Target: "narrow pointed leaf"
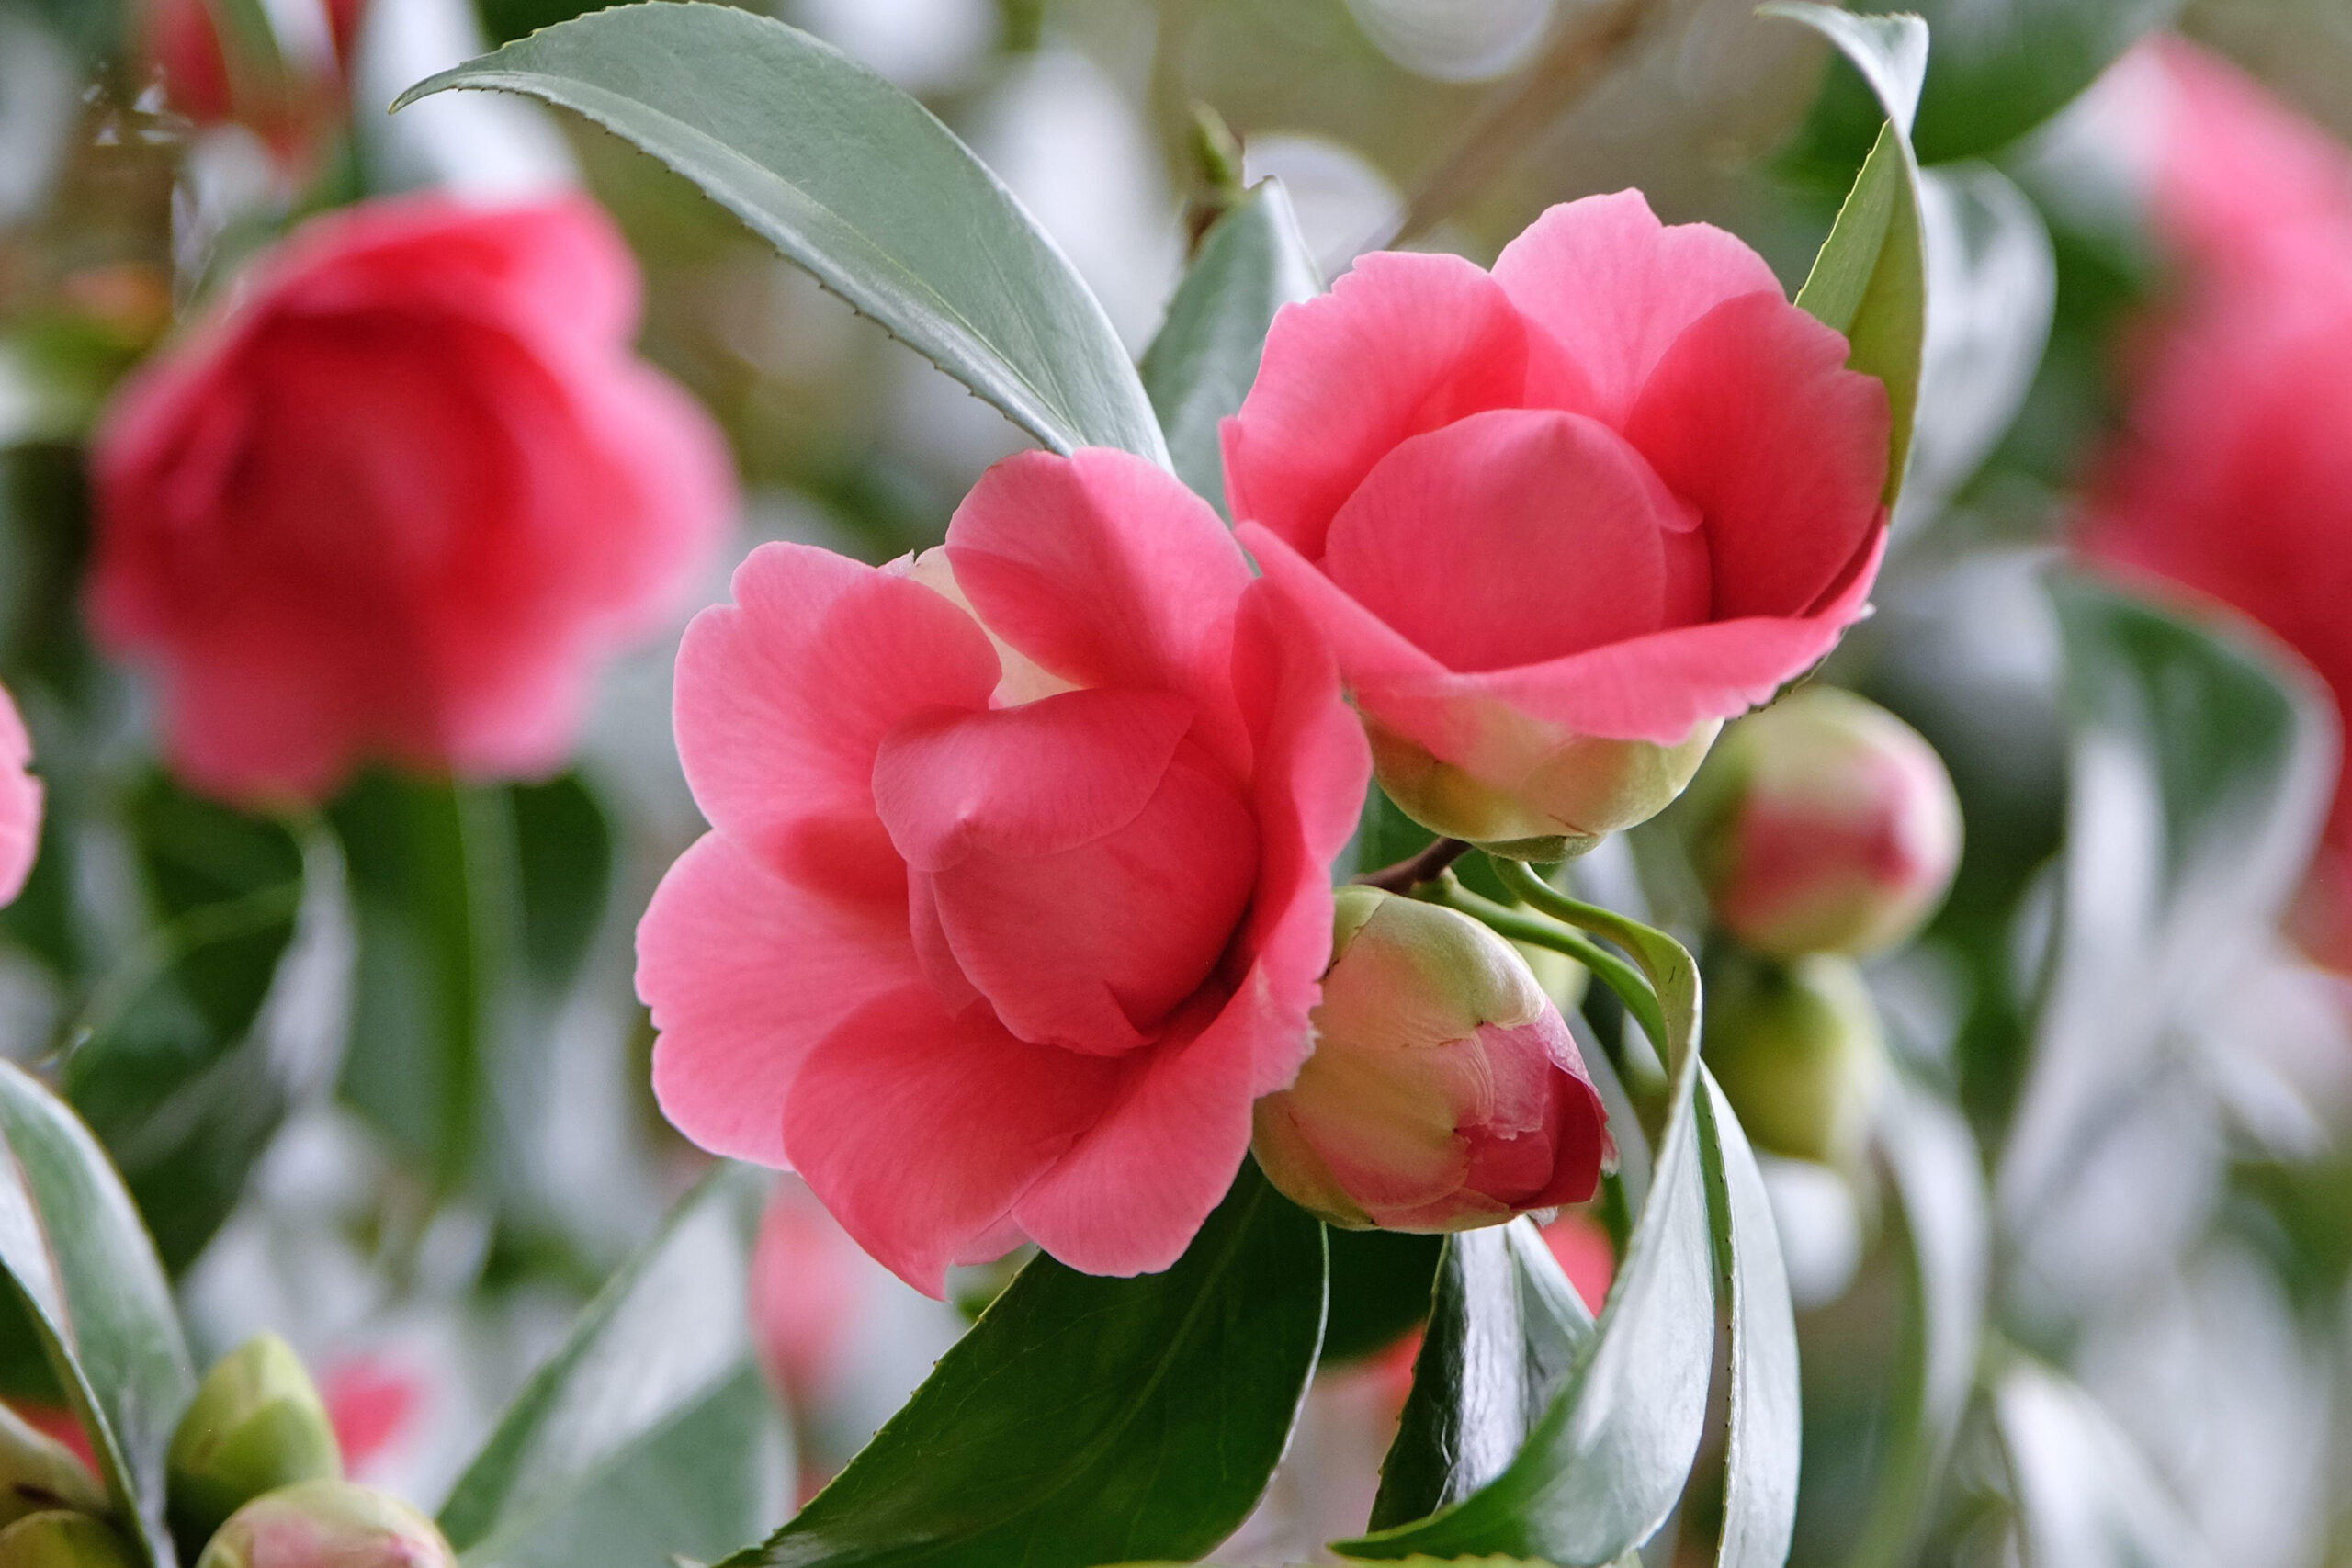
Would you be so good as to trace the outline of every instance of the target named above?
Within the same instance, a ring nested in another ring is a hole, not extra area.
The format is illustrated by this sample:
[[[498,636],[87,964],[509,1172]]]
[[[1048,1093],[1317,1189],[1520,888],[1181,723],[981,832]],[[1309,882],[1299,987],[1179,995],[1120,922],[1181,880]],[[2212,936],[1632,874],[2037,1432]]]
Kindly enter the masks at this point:
[[[1239,1526],[1262,1495],[1287,1439],[1317,1358],[1326,1291],[1321,1229],[1249,1166],[1182,1258],[1167,1272],[1125,1280],[1085,1276],[1042,1257],[1032,1262],[844,1472],[766,1544],[731,1558],[727,1568],[813,1568],[817,1565],[1087,1568],[1105,1562],[1198,1558]]]
[[[1510,886],[1546,912],[1604,935],[1634,955],[1656,993],[1628,1000],[1665,1047],[1672,1076],[1655,1180],[1592,1338],[1512,1461],[1487,1483],[1424,1518],[1334,1545],[1348,1557],[1386,1560],[1487,1554],[1518,1555],[1564,1564],[1609,1563],[1649,1539],[1680,1496],[1702,1432],[1716,1337],[1715,1260],[1694,1101],[1698,1082],[1699,976],[1688,952],[1661,932],[1556,893],[1527,874]]]
[[[1140,367],[1144,383],[1167,438],[1176,473],[1223,513],[1227,506],[1218,425],[1238,411],[1256,376],[1267,333],[1280,307],[1319,294],[1323,284],[1281,184],[1268,179],[1217,220],[1204,240]]]
[[[1903,491],[1916,420],[1926,338],[1926,253],[1918,171],[1907,134],[1928,55],[1928,29],[1916,17],[1861,17],[1803,0],[1771,0],[1758,14],[1800,23],[1822,33],[1857,63],[1879,97],[1886,119],[1795,302],[1849,338],[1851,367],[1876,376],[1886,385],[1894,419],[1885,500],[1891,507]]]
[[[145,1562],[171,1568],[175,1559],[164,1517],[164,1456],[171,1434],[194,1391],[194,1376],[167,1281],[129,1194],[88,1129],[51,1092],[14,1065],[0,1063],[0,1139],[8,1159],[0,1173],[0,1262],[28,1309],[56,1374],[96,1454],[102,1477]]]
[[[2220,1562],[2140,1451],[2085,1390],[2047,1368],[2021,1359],[2005,1371],[1994,1393],[1994,1418],[2013,1488],[2023,1561],[2039,1568],[2206,1568]]]
[[[992,174],[921,104],[831,46],[784,24],[729,6],[688,3],[628,5],[562,22],[416,85],[400,103],[451,88],[491,88],[526,94],[584,114],[684,175],[796,262],[1052,449],[1115,446],[1167,464],[1168,450],[1132,364],[1102,309],[1062,254]]]
[[[534,1375],[453,1490],[439,1522],[469,1568],[630,1568],[679,1555],[709,1562],[774,1526],[783,1511],[788,1448],[776,1409],[753,1368],[748,1311],[749,1248],[761,1182],[741,1168],[720,1168],[682,1201],[652,1242],[589,1304],[564,1346]]]

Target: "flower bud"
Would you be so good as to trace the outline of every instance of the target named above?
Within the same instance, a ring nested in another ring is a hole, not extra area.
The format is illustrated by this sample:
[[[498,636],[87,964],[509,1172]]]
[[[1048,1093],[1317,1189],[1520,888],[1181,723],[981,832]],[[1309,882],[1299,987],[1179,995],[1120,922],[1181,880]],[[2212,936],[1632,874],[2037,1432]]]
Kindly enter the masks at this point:
[[[368,1487],[338,1480],[314,1480],[278,1489],[244,1505],[211,1537],[195,1568],[455,1568],[456,1556],[433,1520],[402,1502]]]
[[[1338,893],[1334,953],[1313,1019],[1317,1047],[1293,1087],[1256,1102],[1254,1152],[1271,1181],[1302,1206],[1340,1227],[1441,1232],[1498,1224],[1519,1213],[1582,1201],[1592,1194],[1611,1149],[1603,1109],[1559,1011],[1513,946],[1465,915],[1363,886]]]
[[[62,1510],[75,1513],[100,1514],[108,1507],[105,1495],[83,1462],[62,1444],[35,1428],[5,1405],[0,1405],[0,1527],[38,1512]]]
[[[134,1568],[135,1560],[126,1541],[110,1524],[89,1514],[62,1510],[47,1510],[28,1514],[0,1530],[0,1568]]]
[[[204,1541],[236,1510],[250,1500],[293,1483],[341,1477],[340,1450],[328,1413],[299,1357],[283,1339],[266,1333],[253,1337],[217,1363],[205,1377],[173,1438],[167,1457],[167,1494],[174,1531],[191,1545]]]
[[[1506,788],[1431,754],[1425,747],[1366,716],[1378,782],[1405,815],[1441,836],[1461,839],[1507,857],[1549,863],[1584,853],[1610,833],[1635,826],[1669,806],[1692,780],[1722,727],[1716,720],[1700,724],[1683,742],[1670,746],[1584,736],[1549,735],[1532,740],[1524,726],[1489,716],[1499,728],[1493,772],[1512,773],[1515,782]]]
[[[1865,955],[1911,937],[1942,902],[1960,858],[1962,825],[1957,798],[1941,761],[1921,736],[1886,711],[1843,690],[1811,686],[1734,726],[1694,785],[1686,811],[1694,866],[1706,886],[1717,921],[1745,946],[1783,958],[1820,951]]]
[[[1703,1033],[1704,1057],[1755,1146],[1769,1153],[1832,1164],[1848,1164],[1860,1154],[1879,1100],[1885,1071],[1883,1042],[1876,1009],[1856,964],[1841,954],[1808,954],[1787,964],[1746,956],[1710,979]]]

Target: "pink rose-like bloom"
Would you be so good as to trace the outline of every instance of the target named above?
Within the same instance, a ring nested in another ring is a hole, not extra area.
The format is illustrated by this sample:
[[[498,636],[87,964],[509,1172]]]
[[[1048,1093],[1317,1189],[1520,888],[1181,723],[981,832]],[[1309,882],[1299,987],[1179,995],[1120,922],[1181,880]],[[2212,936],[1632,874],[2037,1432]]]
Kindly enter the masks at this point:
[[[1692,815],[1691,855],[1718,923],[1748,948],[1782,958],[1831,950],[1864,956],[1908,939],[1941,904],[1959,863],[1962,829],[1957,795],[1940,759],[1919,733],[1883,708],[1846,691],[1812,685],[1736,724],[1703,769],[1683,808]]]
[[[13,699],[5,689],[0,689],[0,907],[12,902],[22,890],[37,857],[43,806],[43,790],[40,781],[29,772],[31,749],[29,738]]]
[[[1585,1201],[1592,1195],[1611,1148],[1604,1109],[1563,1017],[1515,948],[1474,919],[1453,910],[1359,886],[1338,894],[1333,959],[1314,1019],[1317,1048],[1292,1087],[1258,1102],[1254,1150],[1270,1180],[1304,1208],[1341,1227],[1444,1232],[1499,1224],[1520,1213]]]
[[[797,1170],[861,1246],[915,1287],[938,1296],[948,1266],[1001,1257],[1025,1237],[1082,1271],[1128,1275],[1170,1265],[1232,1181],[1249,1143],[1251,1100],[1291,1081],[1309,1049],[1308,1019],[1330,943],[1329,865],[1355,824],[1370,764],[1326,651],[1260,583],[1212,510],[1156,467],[1121,453],[1091,449],[1072,458],[1025,453],[990,469],[955,514],[943,552],[887,570],[792,544],[763,546],[735,575],[735,604],[706,611],[689,629],[677,663],[675,728],[688,780],[714,829],[665,877],[639,931],[639,986],[659,1029],[654,1087],[671,1121],[711,1151]]]
[[[2130,339],[2124,370],[2129,400],[2125,429],[2098,460],[2075,541],[2084,553],[2140,581],[2182,586],[2249,615],[2306,660],[2333,690],[2343,719],[2352,717],[2352,154],[2227,64],[2176,40],[2133,58],[2131,81],[2155,95],[2157,131],[2151,209],[2156,234],[2180,269],[2171,291]],[[2299,911],[2299,936],[2324,961],[2352,967],[2352,791],[2340,781],[2324,845]]]
[[[194,784],[236,799],[318,798],[368,759],[480,777],[537,773],[559,765],[572,744],[594,674],[606,656],[659,626],[700,570],[733,508],[732,477],[719,435],[697,405],[629,351],[639,305],[636,266],[606,218],[583,199],[484,209],[429,195],[365,204],[310,222],[258,264],[224,307],[134,377],[107,414],[95,444],[98,536],[89,611],[100,641],[159,678],[169,760]]]
[[[1687,784],[1721,721],[1761,701],[1825,655],[1864,608],[1883,544],[1890,413],[1882,383],[1847,368],[1847,340],[1788,302],[1764,261],[1735,237],[1706,225],[1662,227],[1636,191],[1555,207],[1503,251],[1491,274],[1450,254],[1377,254],[1362,258],[1325,298],[1286,307],[1272,325],[1255,387],[1223,434],[1229,498],[1245,543],[1329,638],[1371,736],[1381,783],[1407,813],[1436,831],[1548,858],[1655,814]]]

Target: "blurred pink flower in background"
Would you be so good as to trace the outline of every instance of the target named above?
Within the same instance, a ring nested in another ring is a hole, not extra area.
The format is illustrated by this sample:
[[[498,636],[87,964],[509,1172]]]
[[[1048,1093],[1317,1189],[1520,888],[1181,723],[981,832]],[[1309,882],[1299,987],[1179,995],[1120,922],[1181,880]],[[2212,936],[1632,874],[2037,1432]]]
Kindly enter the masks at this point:
[[[712,1151],[796,1169],[859,1243],[916,1288],[939,1295],[948,1266],[1000,1257],[1025,1238],[1083,1271],[1128,1275],[1170,1265],[1232,1181],[1250,1142],[1251,1102],[1297,1073],[1331,937],[1330,863],[1357,822],[1369,761],[1325,651],[1258,583],[1213,510],[1163,471],[1123,453],[1090,449],[1072,458],[1024,453],[991,468],[955,514],[944,551],[882,571],[805,546],[763,546],[735,575],[735,602],[697,617],[679,654],[675,711],[680,752],[697,801],[715,826],[666,875],[639,931],[639,985],[657,1023],[655,1089],[670,1119]]]
[[[163,78],[167,100],[174,109],[201,125],[243,119],[284,157],[306,158],[320,130],[344,109],[349,68],[369,0],[290,0],[266,7],[283,55],[282,71],[261,80],[241,79],[222,50],[215,0],[147,0],[142,40],[149,59]]]
[[[859,1320],[876,1266],[819,1203],[803,1182],[780,1178],[763,1213],[752,1259],[751,1311],[760,1359],[771,1381],[785,1391],[794,1411],[813,1410],[831,1400],[842,1373],[845,1351]]]
[[[2174,288],[2141,327],[2124,367],[2129,401],[2124,430],[2099,461],[2076,540],[2084,551],[2133,576],[2163,579],[2219,599],[2256,618],[2312,664],[2352,719],[2352,153],[2223,62],[2174,39],[2135,58],[2131,67],[2156,87],[2158,141],[2151,209],[2158,238],[2179,268]],[[2352,967],[2352,792],[2339,786],[2324,848],[2299,914],[2300,934],[2317,957]]]
[[[607,219],[585,200],[484,209],[426,196],[370,202],[310,222],[257,264],[224,303],[126,385],[94,446],[98,530],[90,612],[99,640],[159,680],[168,759],[194,784],[238,799],[318,798],[369,760],[483,777],[545,773],[566,758],[600,661],[674,612],[733,509],[732,475],[718,431],[696,403],[630,353],[639,292],[637,268]]]
[[[1761,702],[1826,653],[1864,609],[1883,543],[1889,412],[1881,382],[1846,368],[1846,339],[1788,302],[1766,263],[1736,237],[1706,225],[1664,226],[1633,191],[1555,207],[1504,249],[1491,274],[1453,254],[1366,255],[1325,297],[1282,310],[1248,401],[1223,430],[1227,481],[1242,539],[1330,640],[1373,739],[1381,781],[1408,815],[1437,831],[1484,842],[1599,836],[1654,815],[1687,783],[1721,721]]]
[[[38,853],[43,803],[41,782],[29,772],[32,745],[12,696],[0,688],[0,907],[13,901],[22,890]]]
[[[318,1379],[319,1393],[338,1440],[346,1474],[357,1482],[372,1480],[379,1461],[412,1433],[428,1393],[428,1381],[421,1371],[383,1356],[356,1353],[326,1364]]]

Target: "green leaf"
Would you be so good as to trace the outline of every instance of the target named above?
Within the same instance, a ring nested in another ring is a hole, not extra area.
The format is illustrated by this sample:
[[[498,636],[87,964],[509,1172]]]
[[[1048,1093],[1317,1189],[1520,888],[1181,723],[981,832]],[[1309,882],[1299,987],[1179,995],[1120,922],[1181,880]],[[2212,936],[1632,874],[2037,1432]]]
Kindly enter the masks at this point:
[[[175,1274],[194,1260],[233,1209],[260,1155],[283,1121],[289,1091],[271,1041],[255,1026],[294,937],[305,884],[302,847],[284,824],[188,795],[158,773],[128,800],[125,818],[155,923],[117,972],[103,982],[85,1020],[85,1036],[64,1061],[60,1087],[104,1143],[136,1201],[166,1269]]]
[[[1326,1232],[1329,1271],[1329,1299],[1321,1355],[1326,1365],[1373,1356],[1393,1345],[1429,1316],[1444,1238],[1380,1230],[1350,1231],[1333,1228]]]
[[[601,802],[578,773],[567,773],[543,783],[514,784],[508,792],[513,815],[517,892],[521,908],[521,953],[524,973],[542,1002],[559,1003],[576,978],[604,918],[610,895],[615,862],[613,829]]]
[[[1889,1441],[1861,1535],[1848,1568],[1907,1568],[1928,1525],[1927,1516],[1973,1387],[1984,1331],[1989,1269],[1988,1201],[1977,1149],[1965,1120],[1952,1108],[1898,1077],[1891,1083],[1880,1114],[1877,1145],[1896,1203],[1907,1295]]]
[[[1853,61],[1871,84],[1886,119],[1798,297],[1797,304],[1849,338],[1849,367],[1878,377],[1887,388],[1894,418],[1885,499],[1891,507],[1902,491],[1916,420],[1927,328],[1926,256],[1918,168],[1906,135],[1928,55],[1927,28],[1917,17],[1859,16],[1802,0],[1771,0],[1758,14],[1800,23],[1824,34]]]
[[[1997,1174],[1997,1201],[2014,1242],[2029,1245],[2128,1089],[2143,1081],[2186,1017],[2262,952],[2305,874],[2335,784],[2337,745],[2334,704],[2309,669],[2254,625],[2228,614],[2159,607],[2084,576],[2060,572],[2049,583],[2065,648],[2070,763],[2067,846],[2057,893],[2055,963],[2035,1025],[2032,1062]]]
[[[656,1236],[584,1310],[567,1342],[530,1381],[453,1489],[439,1523],[469,1568],[638,1568],[679,1555],[709,1562],[773,1526],[784,1512],[783,1487],[789,1472],[788,1445],[778,1413],[752,1365],[748,1308],[750,1241],[763,1183],[745,1168],[721,1167],[684,1199]]]
[[[1219,432],[1221,421],[1238,412],[1257,375],[1265,337],[1276,312],[1285,304],[1310,299],[1321,291],[1322,278],[1299,231],[1291,203],[1279,183],[1268,179],[1252,189],[1209,229],[1140,367],[1143,381],[1164,432],[1178,476],[1223,513],[1226,505]]]
[[[1034,1260],[844,1472],[766,1544],[731,1558],[727,1568],[810,1568],[817,1564],[1072,1567],[1157,1558],[1194,1559],[1228,1535],[1260,1500],[1287,1439],[1317,1358],[1326,1292],[1321,1229],[1246,1164],[1235,1187],[1178,1262],[1165,1273],[1117,1280],[1081,1275],[1043,1257]]]
[[[1650,1194],[1589,1347],[1510,1463],[1482,1486],[1425,1518],[1334,1545],[1347,1556],[1374,1559],[1502,1553],[1576,1564],[1607,1563],[1649,1539],[1679,1497],[1702,1434],[1716,1336],[1714,1253],[1694,1101],[1698,1082],[1699,976],[1693,960],[1673,939],[1620,916],[1566,897],[1512,862],[1498,865],[1508,886],[1551,916],[1596,931],[1631,953],[1656,991],[1627,999],[1667,1052],[1671,1086]]]
[[[164,1460],[170,1436],[195,1387],[194,1375],[165,1277],[128,1192],[88,1129],[49,1090],[13,1065],[0,1063],[0,1138],[9,1157],[0,1176],[0,1262],[29,1311],[56,1375],[95,1450],[103,1478],[145,1562],[168,1568],[175,1562],[164,1516]]]
[[[399,104],[450,88],[492,88],[527,94],[582,113],[681,173],[825,284],[1057,452],[1086,446],[1119,446],[1167,466],[1168,449],[1134,368],[1102,308],[1061,254],[989,171],[920,104],[828,44],[787,26],[731,6],[690,3],[629,5],[569,20],[416,85]]]
[[[2199,1568],[2217,1561],[2199,1540],[2197,1530],[2130,1440],[2083,1389],[2040,1364],[2019,1357],[2004,1371],[1994,1393],[1994,1420],[2012,1485],[2025,1562],[2076,1568]]]
[[[2168,22],[2181,8],[2181,0],[1905,0],[1905,8],[1919,13],[1938,41],[1919,98],[1914,139],[1921,158],[1931,163],[1984,155],[2018,138],[2063,109],[2140,38]],[[1815,149],[1859,148],[1877,117],[1863,85],[1841,73],[1826,84],[1804,138]]]
[[[1523,1218],[1506,1226],[1459,1233],[1446,1238],[1430,1314],[1397,1438],[1386,1456],[1370,1524],[1377,1531],[1429,1516],[1496,1479],[1509,1467],[1567,1380],[1594,1335],[1594,1321],[1531,1221]]]
[[[496,1109],[488,1058],[514,1008],[508,987],[515,956],[515,856],[513,818],[502,792],[377,774],[365,777],[328,809],[343,850],[358,937],[352,1021],[340,1087],[343,1097],[393,1140],[445,1194],[481,1177]]]

